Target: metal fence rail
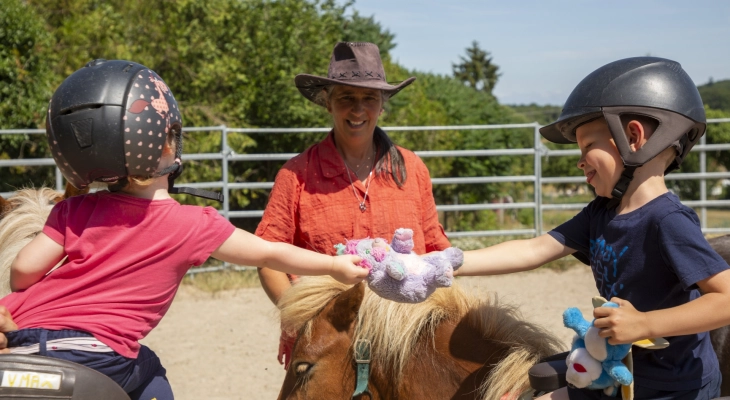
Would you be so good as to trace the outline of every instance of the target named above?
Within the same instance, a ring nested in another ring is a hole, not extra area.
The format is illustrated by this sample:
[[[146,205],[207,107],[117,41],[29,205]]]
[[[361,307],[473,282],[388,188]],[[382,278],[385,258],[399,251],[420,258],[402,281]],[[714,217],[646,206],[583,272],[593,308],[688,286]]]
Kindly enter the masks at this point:
[[[580,210],[586,203],[544,204],[542,194],[544,185],[568,183],[580,184],[586,181],[583,176],[563,177],[542,177],[542,167],[550,158],[581,155],[579,150],[550,150],[542,144],[538,123],[520,124],[446,126],[388,127],[382,128],[388,132],[416,131],[420,132],[510,129],[532,129],[534,133],[533,147],[518,149],[491,149],[432,151],[415,151],[422,158],[459,157],[534,156],[533,173],[529,175],[507,176],[445,177],[432,178],[433,185],[458,184],[478,184],[532,182],[534,189],[533,201],[512,203],[456,204],[437,204],[437,210],[445,212],[487,210],[534,209],[534,226],[524,229],[504,229],[484,231],[447,231],[449,238],[524,235],[536,236],[543,233],[543,211],[554,210]],[[228,144],[228,133],[264,134],[321,133],[328,132],[331,128],[233,128],[222,126],[184,128],[186,132],[218,132],[221,136],[221,150],[217,153],[185,153],[184,160],[216,160],[221,162],[221,180],[212,182],[184,183],[189,187],[221,190],[225,198],[219,211],[227,218],[257,218],[263,216],[263,210],[230,210],[229,198],[231,190],[254,189],[271,189],[274,182],[232,182],[229,176],[229,163],[244,161],[283,161],[293,157],[299,153],[237,154]],[[707,180],[730,179],[730,172],[707,172],[707,151],[730,151],[730,144],[706,145],[706,135],[691,151],[700,153],[700,171],[696,173],[675,173],[667,175],[666,180],[696,180],[700,182],[699,200],[683,201],[687,205],[698,209],[704,233],[730,233],[730,228],[708,228],[707,223],[707,209],[714,207],[730,207],[730,200],[708,200]],[[0,167],[23,166],[55,166],[52,158],[34,159],[0,159]],[[0,135],[23,134],[45,134],[43,129],[12,129],[0,131]],[[62,190],[64,185],[61,171],[55,167],[55,185],[58,190]],[[708,120],[708,124],[730,123],[730,118]],[[0,193],[4,197],[11,196],[12,192]]]

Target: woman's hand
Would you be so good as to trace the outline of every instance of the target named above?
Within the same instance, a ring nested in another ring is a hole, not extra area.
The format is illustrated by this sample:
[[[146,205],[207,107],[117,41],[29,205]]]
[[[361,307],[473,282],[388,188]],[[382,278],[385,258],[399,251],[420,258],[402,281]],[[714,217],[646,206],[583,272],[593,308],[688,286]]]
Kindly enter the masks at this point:
[[[370,271],[366,268],[358,265],[362,260],[361,257],[354,255],[340,255],[333,257],[332,269],[329,275],[340,282],[347,284],[356,284],[366,278]]]
[[[595,327],[600,329],[599,337],[609,338],[608,343],[612,345],[623,344],[629,344],[639,340],[650,338],[649,322],[645,313],[637,311],[629,301],[614,297],[610,301],[618,304],[619,308],[607,307],[599,307],[594,309],[593,314],[596,319],[593,324]]]

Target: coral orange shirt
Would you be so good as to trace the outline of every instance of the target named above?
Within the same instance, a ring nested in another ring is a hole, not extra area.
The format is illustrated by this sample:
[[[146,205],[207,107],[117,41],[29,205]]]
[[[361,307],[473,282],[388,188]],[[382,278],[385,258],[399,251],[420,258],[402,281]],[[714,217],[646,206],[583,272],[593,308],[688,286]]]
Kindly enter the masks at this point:
[[[321,253],[335,254],[334,245],[353,238],[380,237],[390,241],[396,228],[411,228],[414,232],[414,252],[420,254],[448,248],[450,244],[438,219],[429,172],[422,160],[411,151],[398,147],[404,158],[407,174],[406,184],[401,189],[391,180],[378,177],[371,180],[366,201],[367,208],[363,213],[359,207],[367,189],[362,182],[353,177],[352,184],[347,175],[348,171],[336,148],[332,130],[327,138],[287,162],[278,173],[263,218],[256,231],[257,235],[269,241],[285,242]],[[355,196],[353,186],[359,196]]]

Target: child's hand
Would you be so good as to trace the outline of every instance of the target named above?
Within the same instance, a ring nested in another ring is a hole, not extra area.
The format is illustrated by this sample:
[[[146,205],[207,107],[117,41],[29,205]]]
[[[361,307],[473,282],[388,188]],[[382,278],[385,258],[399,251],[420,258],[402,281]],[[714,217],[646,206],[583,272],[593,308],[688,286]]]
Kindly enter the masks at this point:
[[[649,338],[651,334],[645,313],[637,311],[629,301],[614,297],[610,301],[619,305],[619,308],[605,307],[601,307],[595,308],[593,314],[595,318],[594,326],[600,329],[599,337],[609,338],[608,343],[613,345],[622,344],[628,344],[640,340]]]
[[[0,353],[9,353],[9,350],[7,348],[7,339],[4,334],[4,333],[16,330],[19,328],[14,322],[11,315],[8,311],[4,306],[0,306]]]
[[[332,267],[330,274],[334,279],[346,284],[354,284],[358,283],[368,276],[369,270],[356,264],[362,261],[361,257],[354,255],[340,255],[334,257]]]

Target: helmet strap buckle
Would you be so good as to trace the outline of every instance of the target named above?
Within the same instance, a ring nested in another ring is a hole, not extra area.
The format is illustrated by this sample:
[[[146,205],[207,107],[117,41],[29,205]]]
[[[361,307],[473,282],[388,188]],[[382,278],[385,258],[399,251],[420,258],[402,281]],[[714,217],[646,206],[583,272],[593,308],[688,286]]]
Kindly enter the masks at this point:
[[[614,187],[611,194],[612,198],[608,203],[606,207],[609,209],[613,209],[617,207],[620,203],[630,184],[633,179],[634,173],[637,166],[626,166],[620,177],[618,181]]]

